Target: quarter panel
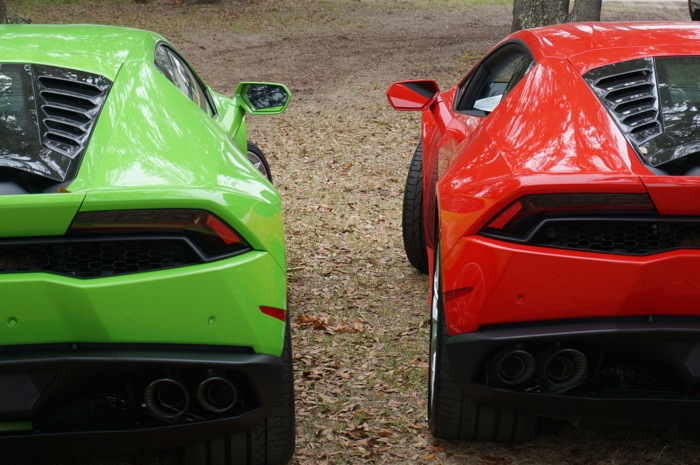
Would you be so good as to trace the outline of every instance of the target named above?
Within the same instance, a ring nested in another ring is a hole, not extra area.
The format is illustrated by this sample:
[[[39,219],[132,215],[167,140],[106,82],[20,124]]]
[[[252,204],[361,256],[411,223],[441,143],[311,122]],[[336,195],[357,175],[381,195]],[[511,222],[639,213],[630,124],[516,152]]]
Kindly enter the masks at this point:
[[[239,231],[255,249],[270,251],[281,268],[285,268],[284,238],[282,224],[281,203],[278,192],[252,165],[219,124],[185,96],[149,62],[126,63],[111,90],[77,176],[68,190],[88,194],[82,211],[163,208],[204,208],[218,215]]]
[[[490,133],[498,145],[506,161],[515,175],[554,173],[629,173],[633,166],[638,167],[639,161],[629,157],[628,144],[616,125],[578,73],[564,60],[548,58],[537,64],[504,100],[484,123],[485,130]]]
[[[215,121],[184,95],[150,63],[128,63],[123,68],[113,86],[96,127],[79,173],[71,187],[74,192],[89,189],[137,186],[218,186],[221,178],[264,179],[250,164],[244,154],[236,148],[229,137]]]
[[[542,58],[484,121],[470,141],[459,148],[459,155],[438,183],[443,249],[446,253],[461,236],[474,234],[501,210],[525,193],[590,192],[645,192],[637,173],[649,173],[632,152],[627,141],[580,76],[564,59]]]

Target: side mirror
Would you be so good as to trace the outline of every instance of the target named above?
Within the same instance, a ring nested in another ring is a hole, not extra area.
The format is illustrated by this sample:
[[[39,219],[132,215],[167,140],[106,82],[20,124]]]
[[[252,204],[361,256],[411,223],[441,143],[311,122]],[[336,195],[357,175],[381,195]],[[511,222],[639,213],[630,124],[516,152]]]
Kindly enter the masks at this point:
[[[242,82],[237,86],[234,97],[237,104],[241,105],[244,110],[250,114],[278,114],[283,112],[289,104],[291,94],[287,87],[281,84],[264,83],[256,82]]]
[[[391,85],[387,91],[387,96],[391,105],[395,110],[402,111],[422,111],[428,109],[437,98],[440,91],[437,82],[433,80],[416,80],[414,81],[406,81],[396,82]]]

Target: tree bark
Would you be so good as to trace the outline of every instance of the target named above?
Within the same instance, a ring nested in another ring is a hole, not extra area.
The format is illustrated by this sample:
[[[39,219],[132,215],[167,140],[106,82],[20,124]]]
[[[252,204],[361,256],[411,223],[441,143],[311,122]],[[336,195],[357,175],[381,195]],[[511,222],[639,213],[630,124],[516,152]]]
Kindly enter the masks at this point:
[[[600,21],[601,14],[602,0],[575,0],[572,12],[567,22],[581,22]]]
[[[569,6],[569,0],[514,0],[513,13],[513,19],[511,33],[518,30],[565,22],[567,18]]]
[[[0,23],[7,23],[7,18],[6,9],[5,5],[4,0],[0,0]]]
[[[523,29],[567,22],[583,22],[600,21],[601,14],[602,0],[574,0],[573,8],[571,14],[568,13],[570,0],[514,0],[513,7],[513,19],[511,32]]]

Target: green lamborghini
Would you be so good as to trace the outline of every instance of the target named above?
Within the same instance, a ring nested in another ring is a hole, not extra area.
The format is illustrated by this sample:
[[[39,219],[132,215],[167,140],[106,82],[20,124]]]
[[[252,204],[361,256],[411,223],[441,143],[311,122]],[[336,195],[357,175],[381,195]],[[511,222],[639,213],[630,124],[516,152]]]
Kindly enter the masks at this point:
[[[67,454],[89,455],[138,449],[179,447],[184,464],[287,463],[294,451],[294,397],[282,209],[264,154],[246,138],[245,115],[282,113],[291,96],[283,84],[241,82],[232,99],[212,91],[170,43],[153,32],[105,26],[0,25],[0,442],[5,457],[44,458]]]

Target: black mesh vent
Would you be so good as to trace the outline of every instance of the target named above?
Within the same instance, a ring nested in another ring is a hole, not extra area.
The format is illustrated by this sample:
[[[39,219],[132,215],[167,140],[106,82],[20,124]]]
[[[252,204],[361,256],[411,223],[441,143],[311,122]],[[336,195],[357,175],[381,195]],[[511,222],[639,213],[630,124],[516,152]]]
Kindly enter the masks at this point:
[[[93,127],[110,87],[110,81],[100,76],[63,69],[35,66],[38,97],[38,105],[41,110],[40,122],[42,131],[42,141],[45,146],[70,158],[74,158],[84,149]]]
[[[625,364],[611,364],[602,368],[599,380],[600,384],[615,388],[626,390],[653,392],[664,393],[662,392],[679,393],[679,387],[669,380],[667,375],[660,374],[648,368],[639,365]]]
[[[88,396],[73,401],[65,405],[48,415],[41,423],[42,428],[50,428],[57,425],[65,426],[71,424],[105,421],[107,419],[113,421],[120,419],[127,421],[132,418],[132,409],[125,395],[119,394],[104,394]]]
[[[652,59],[641,59],[598,68],[587,73],[584,77],[598,97],[609,110],[624,132],[630,136],[636,144],[641,144],[661,134],[663,130],[657,94],[655,73]]]
[[[54,241],[48,240],[0,243],[0,273],[45,272],[81,278],[93,278],[164,269],[200,263],[204,261],[186,239],[173,238],[137,239],[70,240],[61,239]]]
[[[602,219],[586,220],[576,219],[574,220],[552,220],[544,222],[528,243],[535,245],[585,251],[630,255],[648,255],[678,249],[700,249],[700,221],[678,221],[643,219],[635,220],[610,220]]]

